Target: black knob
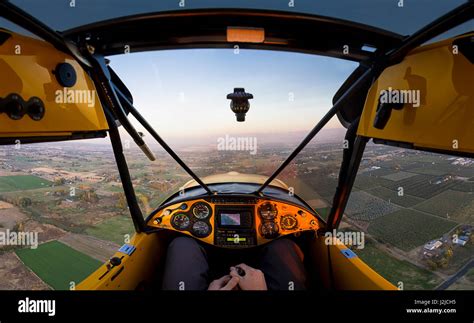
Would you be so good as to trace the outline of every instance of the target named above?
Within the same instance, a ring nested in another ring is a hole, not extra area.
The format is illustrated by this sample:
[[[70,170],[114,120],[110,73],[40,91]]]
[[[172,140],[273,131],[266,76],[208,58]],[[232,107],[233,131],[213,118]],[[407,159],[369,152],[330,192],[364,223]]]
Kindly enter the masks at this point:
[[[19,95],[15,94],[9,94],[5,99],[1,101],[0,108],[0,112],[5,112],[11,119],[16,120],[20,120],[24,115],[26,111],[25,108],[25,104],[23,100]]]
[[[237,266],[235,268],[239,276],[244,277],[246,274],[245,269],[244,271],[241,267]]]
[[[33,97],[27,102],[26,107],[26,112],[32,120],[38,121],[41,120],[44,116],[45,112],[45,108],[43,103],[42,100],[36,97]]]
[[[56,78],[60,85],[66,87],[71,87],[75,85],[77,80],[77,77],[76,72],[74,68],[71,64],[67,63],[61,63],[56,66],[55,73]]]
[[[121,263],[121,259],[117,257],[114,257],[109,260],[109,261],[113,268],[114,267],[119,266]]]

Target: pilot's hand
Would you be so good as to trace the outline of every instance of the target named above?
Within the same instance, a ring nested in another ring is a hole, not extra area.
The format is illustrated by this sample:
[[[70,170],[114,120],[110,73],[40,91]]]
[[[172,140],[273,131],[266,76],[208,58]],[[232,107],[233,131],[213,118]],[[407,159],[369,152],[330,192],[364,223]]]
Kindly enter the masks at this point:
[[[238,288],[239,281],[239,277],[233,277],[229,275],[226,275],[222,277],[211,282],[208,288],[208,290],[232,290]]]
[[[234,267],[231,267],[230,275],[235,278],[239,278],[239,285],[240,289],[245,290],[267,290],[267,287],[264,275],[262,271],[251,267],[245,264],[240,264]]]

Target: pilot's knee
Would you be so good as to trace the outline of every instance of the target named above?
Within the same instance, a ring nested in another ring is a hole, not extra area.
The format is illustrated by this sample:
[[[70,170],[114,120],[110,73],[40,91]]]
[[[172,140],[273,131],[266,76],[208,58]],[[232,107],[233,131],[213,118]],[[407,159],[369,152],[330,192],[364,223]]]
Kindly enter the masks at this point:
[[[171,242],[168,247],[168,250],[189,250],[195,248],[199,248],[199,244],[192,238],[188,237],[175,237]]]
[[[293,241],[293,240],[285,238],[280,238],[269,243],[266,247],[266,252],[272,254],[279,255],[279,256],[290,253],[293,253],[297,255],[301,258],[304,258],[303,253],[298,244]]]
[[[289,249],[298,248],[298,245],[292,240],[285,238],[279,238],[281,239],[277,239],[269,243],[268,246],[269,247],[272,249]]]

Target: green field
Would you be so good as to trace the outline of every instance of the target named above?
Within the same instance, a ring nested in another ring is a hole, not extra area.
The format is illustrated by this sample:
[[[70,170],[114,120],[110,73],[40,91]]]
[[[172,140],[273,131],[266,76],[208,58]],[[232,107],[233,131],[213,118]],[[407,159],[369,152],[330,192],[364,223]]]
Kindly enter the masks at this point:
[[[390,185],[390,184],[394,182],[377,176],[372,176],[366,175],[366,173],[363,174],[359,175],[358,175],[354,183],[354,187],[363,190],[374,188],[380,186]]]
[[[455,221],[446,220],[436,216],[433,216],[410,209],[403,209],[393,213],[379,217],[371,222],[368,229],[368,233],[372,235],[379,240],[386,242],[402,250],[407,251],[424,244],[433,239],[438,238],[449,231],[457,225]]]
[[[416,209],[430,213],[441,217],[446,218],[462,223],[470,223],[474,224],[474,193],[468,192],[464,192],[449,190],[443,192],[422,203],[415,206]]]
[[[404,158],[404,162],[416,162],[421,163],[425,165],[432,165],[442,163],[446,163],[442,155],[426,152],[419,152],[410,151]]]
[[[46,243],[39,245],[37,249],[30,249],[28,248],[17,250],[16,253],[23,263],[28,267],[39,277],[46,283],[53,288],[57,290],[66,290],[70,289],[70,282],[74,282],[77,284],[80,282],[101,265],[100,262],[88,256],[57,241],[51,241]]]
[[[474,192],[474,180],[473,182],[471,178],[471,181],[463,181],[451,188],[453,190],[467,192]]]
[[[427,175],[438,176],[446,174],[447,173],[443,170],[432,166],[434,165],[426,165],[422,167],[418,167],[410,169],[410,173],[411,172],[422,175]]]
[[[472,268],[466,273],[465,277],[469,280],[474,283],[474,268]]]
[[[23,190],[28,190],[42,188],[46,187],[51,185],[51,182],[36,176],[28,175],[17,175],[13,176],[0,176],[0,192],[7,192]]]
[[[454,250],[452,258],[450,259],[449,268],[453,273],[458,270],[468,262],[473,257],[474,253],[474,244],[470,243],[469,243],[462,247],[458,246],[454,248]],[[474,275],[472,278],[474,279]]]
[[[356,251],[357,255],[373,269],[397,287],[399,282],[403,282],[403,286],[404,290],[415,290],[432,289],[441,283],[441,279],[427,270],[418,267],[406,261],[399,260],[391,256],[385,252],[375,247],[374,243],[367,242],[364,249]]]
[[[130,239],[135,231],[130,216],[121,216],[119,215],[112,218],[105,220],[99,224],[85,230],[86,234],[105,240],[114,242],[120,245],[124,244],[124,235],[129,233]]]
[[[398,172],[393,173],[383,176],[381,176],[382,178],[394,181],[397,181],[409,178],[416,175],[415,173],[411,173],[402,171],[398,171]]]
[[[374,169],[368,170],[369,171],[363,173],[363,175],[371,177],[383,177],[397,172],[393,169],[389,167],[382,167],[378,169]]]
[[[365,191],[368,193],[384,200],[391,203],[394,203],[403,207],[409,207],[417,204],[424,201],[423,199],[405,194],[403,196],[399,196],[397,191],[394,191],[384,187],[378,187]]]
[[[379,198],[369,194],[363,191],[357,191],[351,193],[348,203],[347,202],[346,212],[349,217],[356,220],[371,221],[386,214],[392,213],[400,208],[397,205],[392,203],[388,203],[385,201]]]

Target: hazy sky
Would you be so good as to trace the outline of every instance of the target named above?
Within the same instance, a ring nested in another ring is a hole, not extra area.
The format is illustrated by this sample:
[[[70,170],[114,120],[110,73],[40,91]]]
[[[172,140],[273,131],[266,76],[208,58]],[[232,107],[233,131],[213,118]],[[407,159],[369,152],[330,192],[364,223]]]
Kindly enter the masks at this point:
[[[164,138],[181,137],[194,137],[198,135],[217,136],[238,134],[283,133],[310,130],[331,106],[333,95],[358,64],[352,62],[312,55],[272,51],[242,50],[236,55],[232,49],[187,49],[160,51],[145,53],[134,53],[111,57],[111,65],[129,88],[134,97],[134,104]],[[233,92],[234,87],[243,87],[254,96],[245,122],[238,123],[226,97],[228,93]],[[328,127],[340,127],[339,122],[335,118]]]

